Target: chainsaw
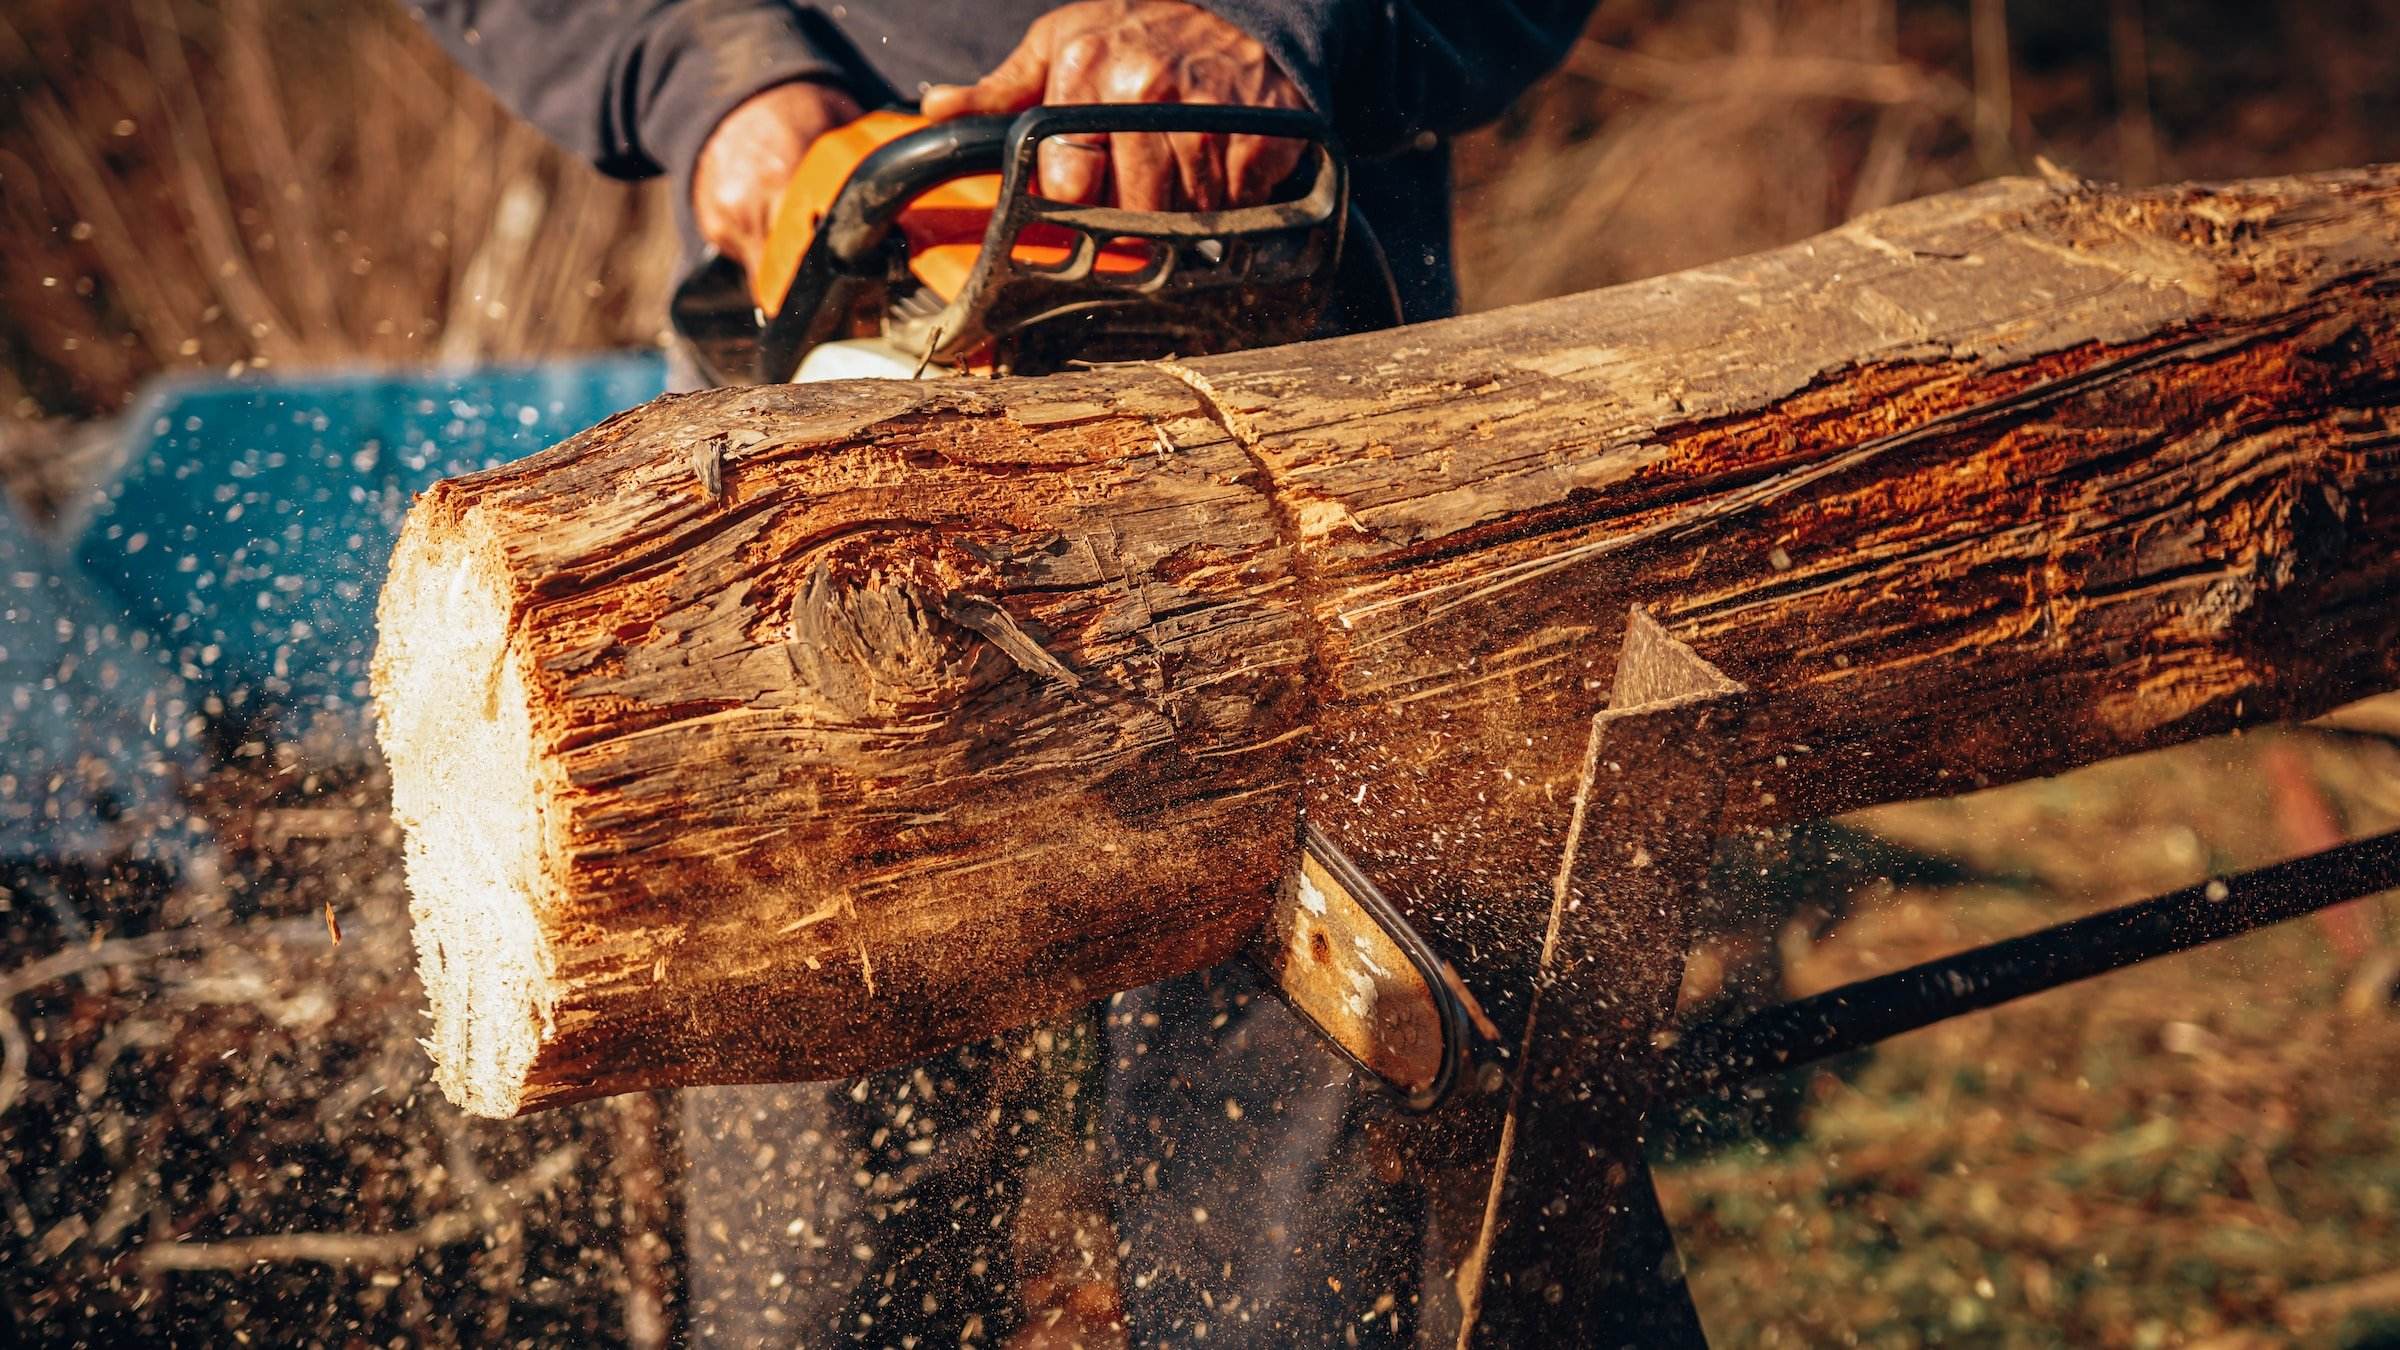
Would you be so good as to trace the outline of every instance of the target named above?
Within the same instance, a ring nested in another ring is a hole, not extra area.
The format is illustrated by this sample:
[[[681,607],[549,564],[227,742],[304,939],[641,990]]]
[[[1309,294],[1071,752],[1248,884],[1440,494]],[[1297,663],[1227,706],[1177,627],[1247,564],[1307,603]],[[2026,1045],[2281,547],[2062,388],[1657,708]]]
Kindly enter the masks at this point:
[[[779,198],[755,275],[722,254],[704,259],[676,291],[671,317],[705,378],[718,385],[985,373],[1035,375],[1077,364],[1151,360],[1276,345],[1334,331],[1390,326],[1401,321],[1395,286],[1369,226],[1350,208],[1346,165],[1323,121],[1305,112],[1210,105],[1043,106],[1017,116],[932,123],[908,111],[876,111],[816,139]],[[1290,1005],[1340,1053],[1411,1107],[1429,1110],[1458,1082],[1473,1043],[1497,1036],[1454,973],[1330,836],[1304,824],[1296,868],[1280,890],[1251,951]],[[1050,136],[1178,132],[1289,138],[1305,146],[1299,165],[1265,204],[1210,211],[1141,211],[1050,201],[1033,193],[1038,146]]]
[[[1322,120],[1307,112],[1216,105],[1134,104],[1037,107],[1019,116],[932,122],[900,109],[874,112],[815,139],[778,199],[755,275],[724,255],[708,256],[677,289],[670,315],[705,378],[718,385],[962,373],[1045,374],[1075,363],[1157,359],[1284,344],[1317,335],[1330,310],[1350,329],[1398,323],[1397,296],[1371,229],[1350,209],[1346,163]],[[1050,201],[1034,193],[1036,152],[1052,136],[1189,132],[1286,138],[1303,144],[1302,162],[1264,204],[1209,211],[1142,211]]]

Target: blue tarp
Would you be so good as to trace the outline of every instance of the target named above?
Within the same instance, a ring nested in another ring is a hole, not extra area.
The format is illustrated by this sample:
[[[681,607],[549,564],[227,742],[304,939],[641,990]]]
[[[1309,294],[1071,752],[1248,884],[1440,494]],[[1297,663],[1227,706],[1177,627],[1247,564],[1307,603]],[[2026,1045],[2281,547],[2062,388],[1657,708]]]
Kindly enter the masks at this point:
[[[375,600],[410,496],[438,480],[529,455],[663,391],[664,362],[656,353],[634,353],[526,366],[168,382],[147,391],[125,419],[130,448],[122,478],[105,492],[73,552],[80,568],[121,603],[127,620],[147,630],[181,678],[238,706],[266,702],[301,711],[363,709]]]
[[[123,855],[170,857],[183,838],[161,824],[173,819],[175,788],[199,757],[187,723],[194,710],[186,690],[159,655],[152,634],[111,618],[113,608],[0,498],[0,747],[0,859],[97,860]],[[0,890],[0,914],[7,909],[6,893]]]

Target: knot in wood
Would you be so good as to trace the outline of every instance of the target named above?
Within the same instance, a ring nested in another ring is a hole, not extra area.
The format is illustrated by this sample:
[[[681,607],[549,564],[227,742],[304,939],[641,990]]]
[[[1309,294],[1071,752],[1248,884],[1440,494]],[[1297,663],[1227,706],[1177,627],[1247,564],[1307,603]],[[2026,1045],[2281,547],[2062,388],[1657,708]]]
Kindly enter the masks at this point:
[[[1011,673],[1012,661],[973,631],[944,615],[962,596],[989,592],[997,584],[989,565],[962,548],[921,531],[856,534],[819,550],[802,571],[791,602],[787,649],[797,681],[834,710],[857,722],[883,721],[947,709]]]

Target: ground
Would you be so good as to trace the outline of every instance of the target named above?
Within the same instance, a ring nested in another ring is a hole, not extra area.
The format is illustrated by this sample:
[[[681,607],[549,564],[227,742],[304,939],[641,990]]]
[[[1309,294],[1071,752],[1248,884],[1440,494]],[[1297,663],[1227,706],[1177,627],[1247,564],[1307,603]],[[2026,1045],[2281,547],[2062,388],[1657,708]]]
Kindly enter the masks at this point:
[[[1669,1139],[1659,1181],[1714,1345],[2361,1346],[2400,1340],[2400,1014],[2389,998],[2400,898],[2388,895],[2323,919],[2300,921],[1918,1032],[1834,1067],[1763,1086],[1765,1129],[1728,1144]],[[2310,790],[2350,837],[2400,826],[2400,749],[2378,735],[2293,729],[2206,742],[1961,799],[1884,808],[1844,822],[1972,871],[1956,884],[1895,887],[1868,879],[1828,935],[1812,945],[1786,934],[1790,993],[1806,993],[2300,851],[2293,838],[2312,828]]]

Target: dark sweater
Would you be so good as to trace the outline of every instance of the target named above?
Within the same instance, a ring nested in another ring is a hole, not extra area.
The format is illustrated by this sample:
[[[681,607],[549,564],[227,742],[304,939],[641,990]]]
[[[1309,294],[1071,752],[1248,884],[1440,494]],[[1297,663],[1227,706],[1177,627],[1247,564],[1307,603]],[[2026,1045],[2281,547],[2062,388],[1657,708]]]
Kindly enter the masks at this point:
[[[868,106],[915,99],[926,83],[970,83],[999,63],[1052,0],[864,0],[801,6],[781,0],[416,0],[415,11],[455,57],[519,114],[605,173],[626,179],[672,174],[689,238],[688,179],[704,139],[727,111],[766,87],[802,77],[838,83]],[[1195,0],[1259,39],[1354,155],[1353,197],[1386,246],[1410,321],[1447,315],[1457,304],[1451,267],[1448,158],[1442,139],[1489,120],[1565,55],[1596,0]]]

